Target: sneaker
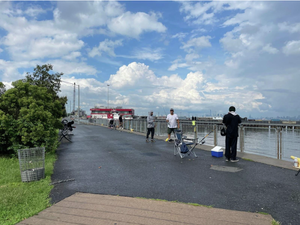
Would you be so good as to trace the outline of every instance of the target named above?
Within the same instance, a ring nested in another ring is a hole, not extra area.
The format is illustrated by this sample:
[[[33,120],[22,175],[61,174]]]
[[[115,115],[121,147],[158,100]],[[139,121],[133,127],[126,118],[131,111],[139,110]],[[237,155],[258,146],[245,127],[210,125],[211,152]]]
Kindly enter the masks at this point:
[[[155,142],[154,139],[151,139],[151,142]]]
[[[231,162],[238,162],[240,160],[237,159],[235,160],[231,160]]]
[[[231,160],[226,158],[226,162],[230,161]]]
[[[168,142],[172,142],[174,140],[170,139],[169,138]]]
[[[147,144],[149,141],[147,138],[146,140]]]
[[[169,141],[169,139],[168,137],[165,141],[167,141],[165,142]]]

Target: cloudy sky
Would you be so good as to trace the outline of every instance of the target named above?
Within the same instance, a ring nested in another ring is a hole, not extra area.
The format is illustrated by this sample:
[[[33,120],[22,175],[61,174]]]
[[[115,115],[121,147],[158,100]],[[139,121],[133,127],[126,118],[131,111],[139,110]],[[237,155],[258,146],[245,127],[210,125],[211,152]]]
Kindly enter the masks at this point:
[[[300,18],[299,14],[300,2],[271,2],[219,1],[207,2],[155,1],[151,2],[143,1],[120,2],[112,1],[74,2],[63,1],[55,2],[0,2],[0,80],[9,88],[12,81],[23,78],[26,72],[32,72],[35,65],[49,63],[53,65],[55,72],[64,72],[61,95],[69,97],[68,112],[73,101],[72,86],[66,82],[80,84],[80,102],[82,108],[87,111],[96,105],[108,106],[108,83],[109,85],[109,105],[135,109],[136,114],[143,115],[151,110],[160,115],[168,113],[170,107],[174,108],[176,113],[182,116],[202,116],[206,114],[222,114],[227,112],[229,106],[234,105],[241,117],[258,117],[295,116],[300,115]]]

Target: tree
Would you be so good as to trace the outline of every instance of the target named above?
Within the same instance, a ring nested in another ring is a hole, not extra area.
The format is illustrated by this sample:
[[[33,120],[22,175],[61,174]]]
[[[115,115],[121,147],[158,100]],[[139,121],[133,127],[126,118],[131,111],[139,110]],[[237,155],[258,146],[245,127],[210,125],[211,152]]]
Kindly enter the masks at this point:
[[[17,149],[44,146],[47,152],[53,150],[57,147],[57,130],[61,125],[60,119],[63,112],[61,104],[59,100],[53,101],[52,95],[48,92],[47,88],[34,85],[31,85],[27,82],[18,81],[14,83],[14,87],[6,91],[0,98],[0,153],[11,153],[16,152]]]
[[[60,91],[61,81],[61,77],[64,73],[58,73],[52,74],[48,73],[52,70],[53,70],[53,66],[50,64],[46,64],[41,66],[37,65],[34,69],[34,70],[33,74],[27,73],[27,75],[25,81],[28,82],[32,85],[34,85],[47,88],[48,92],[52,95],[54,100],[59,100],[61,103],[64,112],[63,112],[62,116],[66,115],[65,103],[66,104],[68,100],[66,96],[62,97],[59,97],[58,94]]]
[[[37,65],[34,69],[34,70],[33,74],[27,73],[26,80],[26,82],[28,82],[33,85],[36,85],[42,87],[46,87],[49,92],[55,96],[57,96],[58,92],[60,92],[60,87],[61,77],[64,73],[60,73],[50,74],[48,71],[53,70],[53,66],[50,64],[46,64],[41,66]]]
[[[5,90],[6,92],[5,86],[1,81],[0,83],[0,97],[3,93],[4,95]]]

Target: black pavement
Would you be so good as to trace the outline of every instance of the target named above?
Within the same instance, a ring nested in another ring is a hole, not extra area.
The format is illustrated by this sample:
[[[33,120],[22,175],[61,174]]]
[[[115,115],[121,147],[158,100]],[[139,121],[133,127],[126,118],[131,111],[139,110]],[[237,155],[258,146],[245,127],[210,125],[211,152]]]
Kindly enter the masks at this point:
[[[52,182],[67,180],[65,182],[56,184],[51,193],[52,203],[56,203],[77,192],[161,199],[212,206],[218,208],[250,212],[264,212],[269,214],[276,220],[284,224],[300,224],[300,177],[295,177],[295,171],[249,161],[241,160],[237,163],[225,162],[224,158],[213,158],[209,152],[197,149],[198,158],[189,157],[182,159],[178,156],[173,156],[173,144],[158,139],[155,143],[146,143],[144,136],[109,129],[105,127],[88,125],[76,125],[76,129],[73,131],[72,142],[63,141],[57,151],[58,159],[55,164]],[[237,172],[227,172],[234,166]],[[220,171],[214,169],[225,169]]]

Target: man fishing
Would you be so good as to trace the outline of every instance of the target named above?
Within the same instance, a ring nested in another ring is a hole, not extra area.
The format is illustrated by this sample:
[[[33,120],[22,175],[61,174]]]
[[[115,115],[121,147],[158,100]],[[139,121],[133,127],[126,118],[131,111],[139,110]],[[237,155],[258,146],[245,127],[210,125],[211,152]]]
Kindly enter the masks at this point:
[[[179,119],[177,115],[178,114],[174,114],[174,110],[172,107],[170,110],[170,114],[168,114],[166,120],[168,123],[168,129],[167,134],[168,132],[168,138],[164,141],[168,141],[169,142],[173,140],[171,139],[170,138],[172,131],[175,135],[175,130],[180,128],[179,123]]]
[[[235,109],[236,110],[234,106],[230,106],[228,114],[227,113],[223,118],[223,124],[225,124],[226,128],[225,150],[225,152],[226,161],[236,162],[240,161],[236,158],[237,152],[237,140],[239,135],[238,134],[238,126],[241,122],[241,119],[239,115],[235,113]]]
[[[154,138],[155,126],[155,121],[153,115],[153,111],[149,112],[149,114],[147,118],[147,129],[146,142],[149,142],[149,135],[151,132],[151,142],[154,142]]]

